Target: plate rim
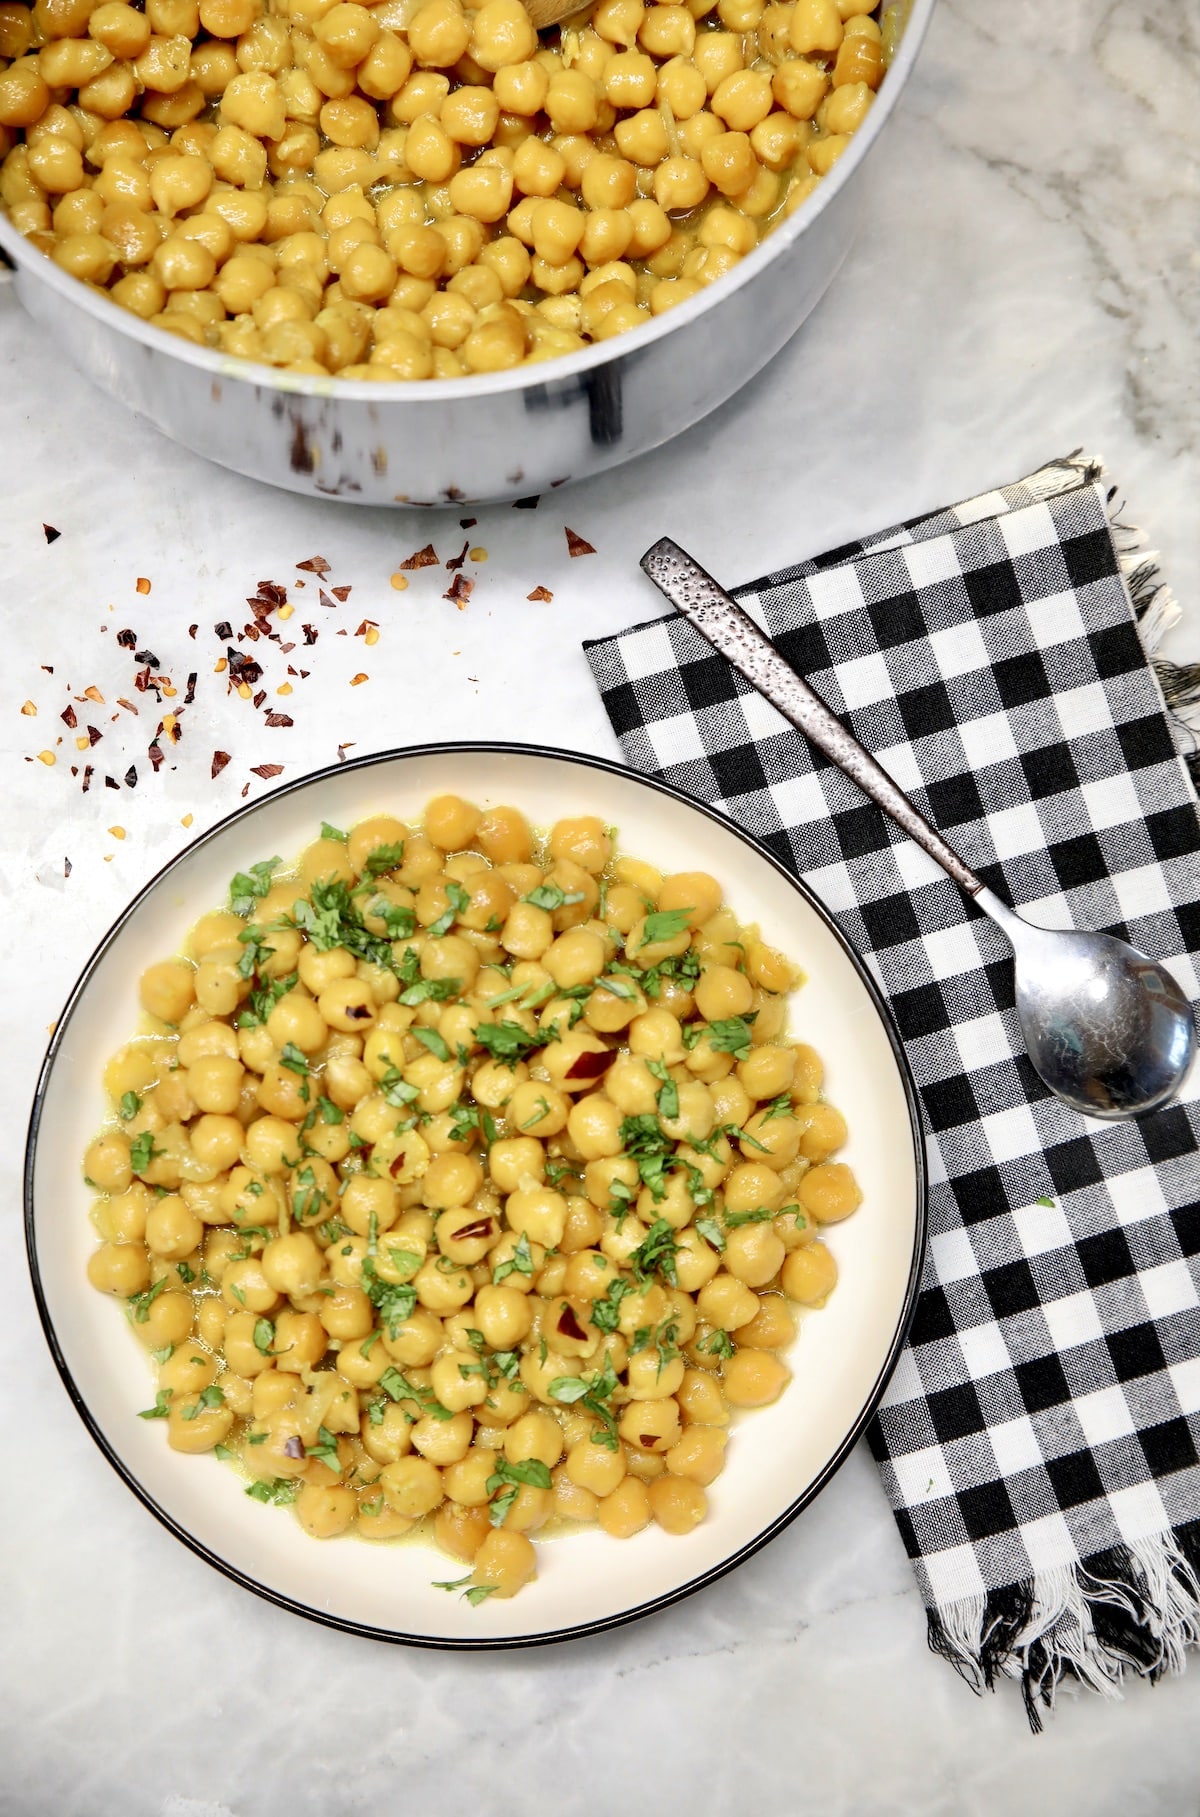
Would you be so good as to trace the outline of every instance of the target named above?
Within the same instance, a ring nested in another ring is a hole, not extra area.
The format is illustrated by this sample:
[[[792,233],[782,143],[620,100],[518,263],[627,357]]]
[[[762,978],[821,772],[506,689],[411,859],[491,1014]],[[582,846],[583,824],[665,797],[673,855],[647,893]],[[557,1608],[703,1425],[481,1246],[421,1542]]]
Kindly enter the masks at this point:
[[[324,765],[233,809],[159,867],[112,922],[88,956],[57,1019],[39,1070],[26,1132],[22,1171],[23,1216],[26,1256],[39,1322],[53,1361],[73,1408],[104,1459],[147,1511],[188,1550],[233,1583],[281,1609],[328,1628],[378,1642],[455,1653],[505,1651],[563,1643],[610,1631],[671,1607],[719,1580],[765,1547],[798,1517],[835,1476],[875,1415],[897,1365],[915,1313],[928,1240],[929,1178],[921,1109],[914,1076],[889,1003],[867,965],[815,892],[752,834],[727,815],[662,778],[609,758],[527,742],[490,740],[441,740],[389,749]],[[882,1025],[896,1063],[908,1113],[916,1186],[915,1235],[907,1282],[895,1329],[873,1384],[846,1434],[815,1478],[784,1511],[734,1553],[684,1583],[619,1612],[536,1634],[510,1636],[440,1637],[375,1626],[302,1601],[250,1576],[188,1531],[145,1488],[99,1428],[62,1352],[44,1291],[38,1259],[34,1199],[38,1139],[48,1086],[68,1027],[103,956],[146,900],[180,864],[230,829],[280,799],[357,770],[365,771],[399,759],[465,755],[546,758],[630,779],[701,814],[732,834],[768,863],[802,897],[830,931],[863,984]]]

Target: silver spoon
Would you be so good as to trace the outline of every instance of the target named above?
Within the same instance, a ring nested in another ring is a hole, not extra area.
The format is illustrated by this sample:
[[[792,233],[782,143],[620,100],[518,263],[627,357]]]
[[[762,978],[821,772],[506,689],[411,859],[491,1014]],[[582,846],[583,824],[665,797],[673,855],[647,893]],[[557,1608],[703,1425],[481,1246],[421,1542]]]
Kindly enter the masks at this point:
[[[1175,1095],[1188,1069],[1195,1046],[1195,1024],[1188,1001],[1167,968],[1121,941],[1104,934],[1046,930],[1027,921],[986,887],[807,684],[797,676],[750,617],[674,542],[664,537],[645,554],[640,565],[676,608],[781,714],[808,737],[949,874],[1006,935],[1015,951],[1016,1007],[1030,1059],[1048,1088],[1084,1114],[1105,1119],[1125,1118],[1160,1107]]]

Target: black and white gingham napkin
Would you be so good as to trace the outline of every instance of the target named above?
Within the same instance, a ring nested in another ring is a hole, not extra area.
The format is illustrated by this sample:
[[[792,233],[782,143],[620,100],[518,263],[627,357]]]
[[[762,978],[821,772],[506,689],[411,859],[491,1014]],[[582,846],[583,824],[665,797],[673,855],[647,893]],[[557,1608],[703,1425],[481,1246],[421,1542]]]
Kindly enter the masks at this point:
[[[1019,1676],[1032,1722],[1065,1677],[1111,1693],[1128,1669],[1152,1677],[1179,1666],[1200,1634],[1200,1078],[1178,1103],[1132,1124],[1083,1118],[1047,1092],[1026,1058],[1015,1014],[1010,950],[990,920],[679,617],[670,615],[585,648],[628,761],[725,810],[814,888],[869,963],[891,1003],[923,1098],[932,1186],[930,1248],[912,1333],[870,1438],[928,1608],[931,1640],[976,1686]],[[1045,924],[1111,931],[1167,962],[1194,1002],[1200,956],[1200,819],[1179,724],[1170,716],[1144,640],[1167,600],[1134,533],[1113,526],[1101,465],[1075,456],[1013,485],[739,589],[742,604],[990,886]]]

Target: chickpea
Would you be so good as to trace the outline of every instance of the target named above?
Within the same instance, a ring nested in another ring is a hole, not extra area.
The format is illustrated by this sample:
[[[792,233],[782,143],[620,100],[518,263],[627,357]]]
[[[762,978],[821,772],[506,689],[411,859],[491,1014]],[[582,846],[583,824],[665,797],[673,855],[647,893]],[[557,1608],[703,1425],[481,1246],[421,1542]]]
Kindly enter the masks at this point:
[[[601,1500],[596,1513],[597,1522],[606,1533],[615,1538],[628,1538],[644,1528],[652,1518],[649,1497],[646,1486],[634,1476],[627,1475],[612,1493]]]
[[[142,1006],[148,1014],[161,1021],[173,1024],[180,1022],[195,1000],[195,973],[192,967],[184,960],[167,960],[151,966],[142,974],[139,984],[139,994]]]
[[[723,1379],[725,1396],[733,1407],[754,1407],[766,1405],[776,1400],[791,1377],[791,1372],[783,1362],[771,1352],[749,1348],[739,1350],[724,1364]]]
[[[669,1472],[648,1485],[647,1494],[651,1513],[656,1523],[666,1532],[680,1536],[689,1533],[704,1519],[707,1512],[707,1498],[699,1482],[687,1476],[673,1474]]]
[[[797,1196],[801,1206],[819,1224],[838,1222],[852,1214],[862,1202],[862,1194],[849,1167],[844,1163],[825,1161],[811,1168],[798,1183]]]
[[[509,1598],[536,1576],[536,1556],[533,1546],[522,1533],[506,1527],[491,1530],[483,1540],[474,1557],[474,1579],[477,1584],[490,1586],[500,1598]],[[497,4],[499,0],[488,0],[489,5]]]
[[[443,1499],[441,1471],[425,1458],[405,1456],[386,1466],[379,1477],[379,1484],[389,1508],[411,1520],[417,1520],[434,1510]]]

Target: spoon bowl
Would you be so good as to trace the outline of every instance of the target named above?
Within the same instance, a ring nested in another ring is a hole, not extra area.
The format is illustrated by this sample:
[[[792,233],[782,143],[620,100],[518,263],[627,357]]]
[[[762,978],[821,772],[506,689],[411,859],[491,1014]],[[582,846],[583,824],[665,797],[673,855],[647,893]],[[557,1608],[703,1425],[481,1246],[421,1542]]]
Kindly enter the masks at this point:
[[[1014,947],[1016,1006],[1029,1058],[1049,1088],[1083,1114],[1113,1120],[1154,1110],[1175,1096],[1188,1070],[1195,1049],[1195,1024],[1187,998],[1167,968],[1117,938],[1104,934],[1040,928],[1017,914],[986,888],[976,895],[976,902],[1003,930]]]

